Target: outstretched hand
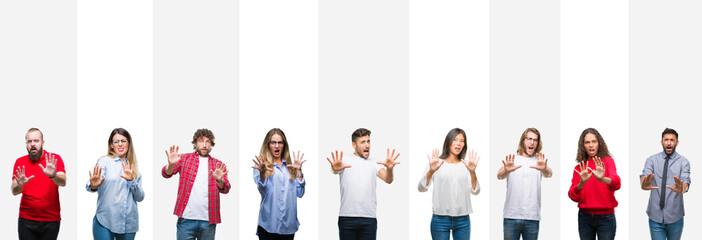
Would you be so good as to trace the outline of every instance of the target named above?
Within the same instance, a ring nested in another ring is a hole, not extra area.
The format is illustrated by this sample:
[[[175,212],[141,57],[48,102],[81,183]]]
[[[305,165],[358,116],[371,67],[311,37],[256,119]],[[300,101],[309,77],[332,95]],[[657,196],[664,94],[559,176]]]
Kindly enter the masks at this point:
[[[333,161],[328,158],[327,159],[331,165],[332,169],[335,173],[337,173],[347,168],[351,168],[351,165],[344,165],[343,161],[342,160],[343,156],[343,152],[342,150],[339,154],[339,151],[334,151],[336,152],[332,152],[332,157]]]
[[[478,163],[480,159],[475,151],[476,150],[470,150],[469,155],[469,157],[468,161],[462,160],[461,160],[469,171],[471,172],[475,172]]]
[[[34,175],[27,177],[26,178],[25,171],[25,167],[23,166],[19,166],[15,171],[14,179],[21,190],[25,184],[27,184],[33,177],[34,179]]]
[[[90,182],[90,186],[92,190],[97,190],[101,185],[105,179],[104,177],[101,178],[102,169],[101,167],[96,165],[93,170],[93,172],[91,172],[89,171]]]
[[[683,182],[678,177],[674,177],[675,183],[674,187],[666,186],[669,190],[670,189],[675,192],[679,194],[683,194],[684,188]]]
[[[515,156],[514,154],[510,154],[505,157],[505,160],[502,161],[504,166],[504,170],[509,173],[514,171],[522,167],[521,165],[515,165],[514,162]]]
[[[50,154],[46,152],[45,153],[44,155],[46,159],[46,165],[45,167],[40,164],[39,165],[45,175],[46,175],[50,178],[52,178],[56,177],[56,163],[57,161],[54,154]]]
[[[427,155],[429,162],[430,172],[435,172],[442,166],[445,161],[439,158],[439,151],[438,149],[434,149],[431,156]]]
[[[378,161],[375,163],[384,165],[388,170],[389,170],[393,169],[395,165],[400,164],[400,162],[395,160],[399,157],[400,154],[395,155],[395,149],[392,150],[392,152],[391,154],[389,147],[387,150],[387,156],[385,160],[386,161]]]
[[[659,187],[656,187],[652,186],[652,182],[654,177],[654,174],[651,173],[643,177],[641,185],[641,188],[644,190],[659,189]]]

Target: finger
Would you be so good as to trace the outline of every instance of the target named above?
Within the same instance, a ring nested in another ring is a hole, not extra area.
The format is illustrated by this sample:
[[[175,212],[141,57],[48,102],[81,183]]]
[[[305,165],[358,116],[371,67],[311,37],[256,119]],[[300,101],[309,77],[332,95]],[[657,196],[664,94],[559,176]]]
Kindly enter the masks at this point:
[[[326,158],[331,165],[333,165],[332,161],[328,158]]]
[[[659,187],[655,187],[651,186],[650,189],[659,189]]]
[[[342,166],[342,169],[350,168],[353,166],[349,165],[346,165]]]
[[[523,165],[519,165],[514,168],[516,169],[523,167],[521,166]],[[477,161],[476,164],[477,166]]]
[[[341,154],[339,158],[340,162],[343,158],[343,151],[341,151],[340,154]]]
[[[211,170],[209,171],[212,176],[216,176],[214,174],[214,172],[215,171]]]
[[[581,172],[576,169],[574,169],[574,172],[578,173],[580,175]]]
[[[43,167],[40,163],[39,166],[43,171],[45,169],[44,166]]]
[[[547,164],[548,160],[549,159],[545,159],[544,162],[545,166]]]
[[[227,174],[228,174],[229,171],[227,170],[223,172],[223,176]]]
[[[504,160],[502,161],[503,165],[505,165],[506,167],[507,164]]]
[[[28,176],[27,181],[28,181],[34,178],[34,175],[33,175],[29,177]]]
[[[301,154],[300,159],[304,159],[304,153],[302,153],[302,156]],[[299,155],[299,150],[298,153]]]
[[[666,188],[670,189],[674,191],[675,191],[675,188],[674,188],[670,186],[666,186]]]
[[[395,161],[400,155],[400,153],[399,153],[394,157],[393,161]],[[394,151],[393,149],[393,153],[394,155]]]
[[[390,155],[390,150],[391,149],[387,148],[387,156],[389,159]]]
[[[330,154],[332,154],[332,157],[335,162],[336,160],[337,162],[338,156],[338,151],[336,150]]]
[[[307,161],[308,160],[303,160],[300,162],[300,166]]]

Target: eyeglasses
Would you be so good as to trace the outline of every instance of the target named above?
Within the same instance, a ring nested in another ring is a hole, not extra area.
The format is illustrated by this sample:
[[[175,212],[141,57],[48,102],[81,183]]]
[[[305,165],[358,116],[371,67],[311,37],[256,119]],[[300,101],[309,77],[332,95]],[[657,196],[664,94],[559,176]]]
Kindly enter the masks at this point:
[[[285,142],[283,141],[269,141],[269,145],[275,146],[278,145],[283,146]]]
[[[527,137],[526,140],[529,141],[534,142],[538,142],[539,140],[540,139],[536,138]]]
[[[127,139],[120,139],[122,140],[118,139],[116,139],[111,141],[113,142],[111,143],[115,144],[119,144],[120,142],[125,143],[129,142],[129,140]]]

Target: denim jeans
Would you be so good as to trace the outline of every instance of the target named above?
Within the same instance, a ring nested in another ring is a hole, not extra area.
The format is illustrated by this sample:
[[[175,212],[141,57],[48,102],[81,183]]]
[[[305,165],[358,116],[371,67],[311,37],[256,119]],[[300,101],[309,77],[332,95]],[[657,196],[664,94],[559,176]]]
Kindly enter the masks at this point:
[[[60,221],[48,222],[37,221],[20,218],[18,218],[18,236],[20,240],[56,240],[59,232],[60,225]]]
[[[520,234],[523,240],[534,240],[538,239],[539,227],[540,222],[535,220],[513,219],[507,219],[507,218],[503,220],[503,224],[504,240],[520,240]]]
[[[579,210],[578,217],[579,234],[581,240],[595,240],[596,235],[598,240],[613,240],[615,236],[616,232],[616,219],[614,214],[598,215],[589,214]]]
[[[684,218],[678,221],[673,223],[658,223],[653,221],[649,219],[649,224],[651,239],[654,240],[680,240],[681,238],[684,222]]]
[[[455,217],[438,215],[433,215],[430,228],[431,234],[433,240],[449,240],[449,236],[453,234],[453,240],[470,240],[470,231],[471,227],[469,215]]]
[[[94,217],[93,222],[93,234],[94,240],[134,240],[135,238],[135,233],[116,234],[112,232],[108,229],[101,225],[98,221],[96,217]]]
[[[257,233],[259,240],[293,240],[295,234],[286,235],[280,234],[270,233],[266,231],[263,227],[259,226],[257,228]]]
[[[339,217],[338,221],[339,233],[340,240],[376,240],[377,224],[377,218],[353,217]]]
[[[216,224],[211,224],[207,221],[196,220],[192,220],[186,219],[179,217],[177,221],[177,240],[214,240],[216,228]]]

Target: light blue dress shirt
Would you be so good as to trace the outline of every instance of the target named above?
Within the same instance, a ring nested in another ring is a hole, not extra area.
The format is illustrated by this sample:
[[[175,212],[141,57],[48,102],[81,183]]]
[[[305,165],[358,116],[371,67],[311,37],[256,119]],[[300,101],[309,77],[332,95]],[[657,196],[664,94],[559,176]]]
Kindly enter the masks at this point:
[[[683,195],[676,193],[670,189],[666,190],[665,195],[666,201],[663,209],[660,208],[661,189],[666,187],[662,185],[663,171],[665,167],[665,157],[667,156],[665,152],[661,152],[651,156],[646,161],[645,166],[640,177],[641,178],[650,174],[654,174],[652,186],[660,188],[650,190],[650,197],[646,212],[651,220],[655,222],[669,224],[674,223],[682,219],[685,214]],[[675,182],[674,177],[678,177],[683,183],[688,183],[688,187],[691,182],[690,173],[690,164],[688,159],[676,152],[671,155],[669,162],[666,184],[668,186],[675,187]]]
[[[136,233],[139,228],[139,219],[137,206],[137,202],[141,202],[144,198],[144,193],[141,184],[141,174],[134,180],[128,181],[120,176],[124,173],[121,161],[127,161],[114,157],[104,156],[98,160],[96,165],[102,168],[101,178],[105,178],[102,184],[97,190],[98,196],[97,203],[96,218],[100,224],[115,234]],[[90,189],[90,181],[88,180],[86,187],[87,191],[91,192],[95,192]]]
[[[265,229],[267,232],[272,233],[288,235],[293,234],[297,231],[300,224],[297,218],[297,198],[303,197],[306,183],[304,177],[301,183],[298,178],[290,181],[290,174],[287,169],[287,166],[284,159],[281,167],[274,163],[273,168],[274,174],[267,178],[262,184],[258,169],[253,169],[253,178],[261,195],[261,201],[259,214],[258,225]]]

